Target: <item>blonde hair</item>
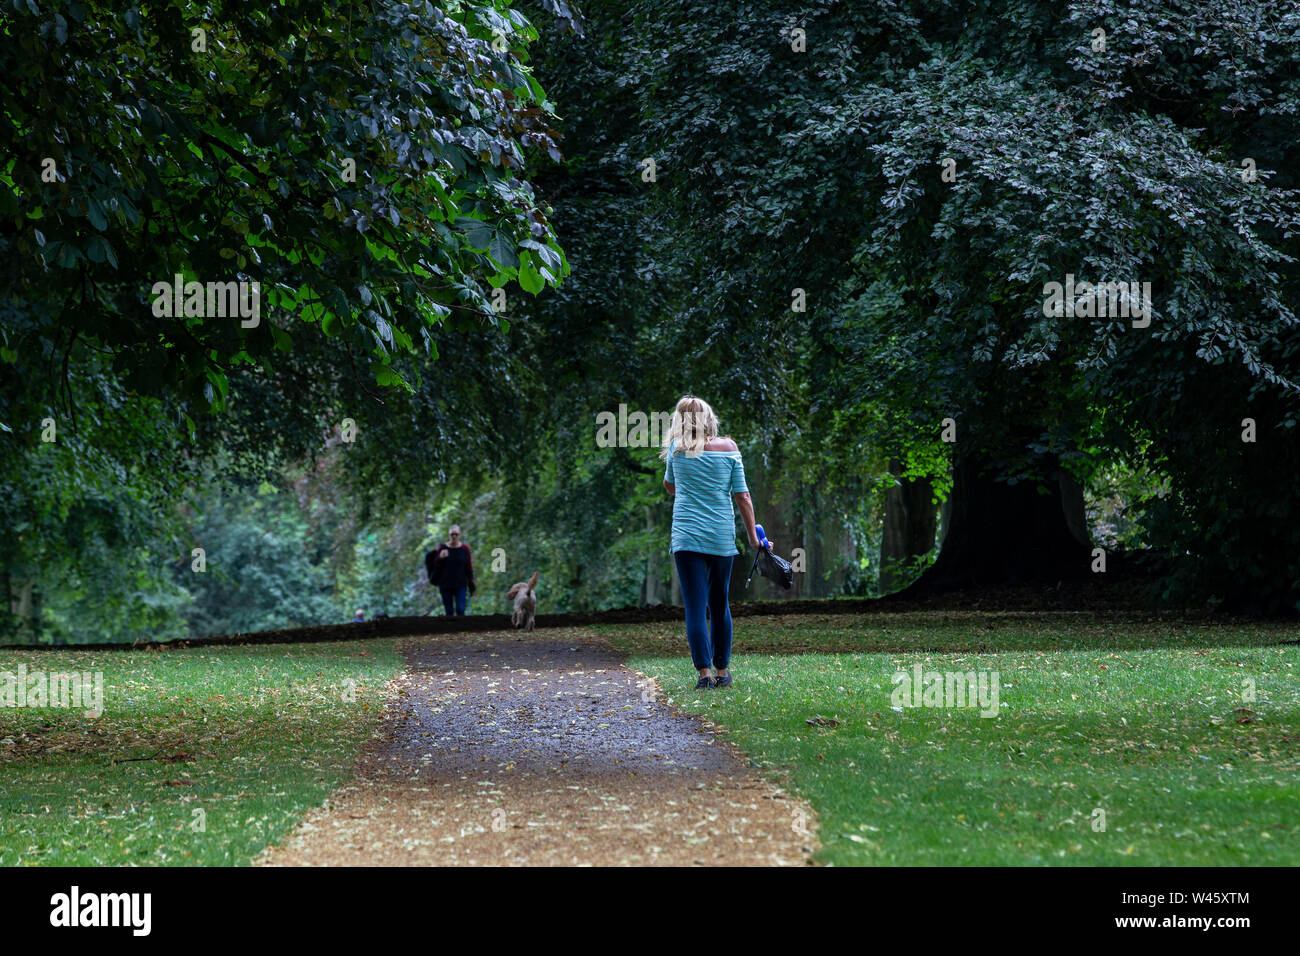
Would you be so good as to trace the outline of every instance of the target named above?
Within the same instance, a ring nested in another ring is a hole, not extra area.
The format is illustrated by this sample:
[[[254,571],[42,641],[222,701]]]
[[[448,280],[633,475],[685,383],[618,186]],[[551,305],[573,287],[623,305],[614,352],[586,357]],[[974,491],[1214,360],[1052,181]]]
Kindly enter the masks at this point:
[[[683,452],[691,456],[698,456],[704,449],[707,442],[717,437],[719,429],[718,420],[712,408],[702,399],[688,394],[679,399],[672,414],[669,431],[663,439],[660,454],[660,459],[667,460],[672,443],[677,442],[677,452]]]

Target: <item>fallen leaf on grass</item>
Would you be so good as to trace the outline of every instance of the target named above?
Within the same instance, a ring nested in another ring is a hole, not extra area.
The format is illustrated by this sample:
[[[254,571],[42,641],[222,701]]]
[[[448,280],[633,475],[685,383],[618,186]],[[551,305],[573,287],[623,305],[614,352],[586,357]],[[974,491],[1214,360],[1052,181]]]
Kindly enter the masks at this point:
[[[811,718],[807,718],[805,722],[811,726],[822,726],[839,727],[841,722],[837,719],[817,715]]]

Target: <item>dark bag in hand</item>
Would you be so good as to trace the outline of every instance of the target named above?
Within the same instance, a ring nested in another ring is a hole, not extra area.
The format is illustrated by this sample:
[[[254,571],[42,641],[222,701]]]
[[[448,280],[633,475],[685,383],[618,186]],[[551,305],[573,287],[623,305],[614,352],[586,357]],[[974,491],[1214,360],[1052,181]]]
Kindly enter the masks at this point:
[[[755,563],[745,584],[748,588],[756,567],[761,575],[778,584],[785,590],[791,589],[793,581],[793,572],[791,564],[769,549],[760,548],[755,559]]]

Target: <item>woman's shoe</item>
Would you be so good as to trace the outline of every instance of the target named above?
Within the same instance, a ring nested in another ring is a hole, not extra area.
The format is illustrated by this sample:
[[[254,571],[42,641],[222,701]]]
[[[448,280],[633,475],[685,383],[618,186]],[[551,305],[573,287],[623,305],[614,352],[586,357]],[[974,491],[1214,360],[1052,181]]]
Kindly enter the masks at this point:
[[[707,676],[701,676],[698,680],[695,689],[699,690],[708,689],[712,689],[717,686],[714,678]]]
[[[729,672],[728,674],[716,677],[714,680],[714,687],[730,687],[732,684],[732,676]]]

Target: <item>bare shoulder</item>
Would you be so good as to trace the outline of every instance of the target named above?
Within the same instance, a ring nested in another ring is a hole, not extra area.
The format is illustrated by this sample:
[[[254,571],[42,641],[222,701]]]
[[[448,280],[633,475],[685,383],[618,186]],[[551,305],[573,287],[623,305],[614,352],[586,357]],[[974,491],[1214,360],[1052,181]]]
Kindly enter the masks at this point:
[[[738,447],[734,440],[729,437],[715,437],[705,444],[705,450],[714,451],[739,451]]]

